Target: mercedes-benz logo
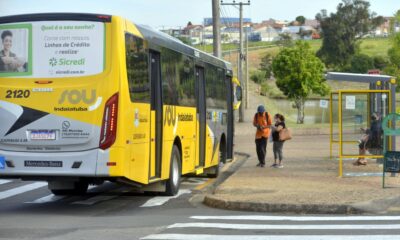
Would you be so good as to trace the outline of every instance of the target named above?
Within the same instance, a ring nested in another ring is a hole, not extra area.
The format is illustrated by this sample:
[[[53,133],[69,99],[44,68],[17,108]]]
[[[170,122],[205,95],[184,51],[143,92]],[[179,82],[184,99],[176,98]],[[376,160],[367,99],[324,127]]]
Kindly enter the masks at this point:
[[[68,130],[70,126],[71,125],[69,121],[64,121],[62,124],[62,129],[64,130]]]

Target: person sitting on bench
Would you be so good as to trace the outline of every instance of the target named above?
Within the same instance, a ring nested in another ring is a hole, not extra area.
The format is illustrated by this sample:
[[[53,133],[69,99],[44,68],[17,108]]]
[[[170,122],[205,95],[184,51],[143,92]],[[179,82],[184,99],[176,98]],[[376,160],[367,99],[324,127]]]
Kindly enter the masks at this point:
[[[366,134],[364,135],[360,141],[359,148],[359,156],[365,156],[367,150],[369,151],[382,149],[382,129],[380,120],[378,115],[374,113],[374,114],[371,115],[371,124],[370,129],[366,130],[362,128],[361,130],[365,131]],[[361,165],[365,165],[368,163],[367,162],[364,157],[359,157],[357,161],[353,163],[353,164],[357,166]]]

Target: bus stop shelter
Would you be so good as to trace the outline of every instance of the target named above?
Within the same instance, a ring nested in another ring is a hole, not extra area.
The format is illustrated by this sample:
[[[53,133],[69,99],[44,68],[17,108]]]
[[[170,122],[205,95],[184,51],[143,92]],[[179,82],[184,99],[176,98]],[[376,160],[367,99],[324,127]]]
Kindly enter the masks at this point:
[[[336,91],[331,93],[330,102],[330,155],[332,155],[333,144],[339,144],[339,153],[337,157],[339,158],[339,176],[343,177],[343,159],[350,159],[362,157],[366,157],[379,159],[383,158],[382,153],[382,147],[376,147],[376,149],[370,149],[370,154],[361,156],[358,152],[358,146],[361,134],[361,128],[367,128],[371,125],[370,118],[373,112],[382,119],[389,114],[396,112],[396,81],[393,77],[385,75],[356,74],[348,73],[329,72],[326,76],[327,80],[347,82],[351,82],[364,83],[368,85],[368,89],[345,89]],[[388,139],[389,149],[395,149],[395,137]]]

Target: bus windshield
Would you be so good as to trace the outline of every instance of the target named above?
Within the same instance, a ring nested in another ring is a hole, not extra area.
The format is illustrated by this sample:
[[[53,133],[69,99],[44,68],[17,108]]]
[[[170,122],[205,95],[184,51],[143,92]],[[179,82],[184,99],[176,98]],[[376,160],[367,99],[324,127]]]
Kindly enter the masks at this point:
[[[105,37],[105,25],[103,22],[83,21],[36,21],[34,22],[27,22],[0,24],[0,77],[48,78],[73,77],[85,76],[98,74],[104,71]]]

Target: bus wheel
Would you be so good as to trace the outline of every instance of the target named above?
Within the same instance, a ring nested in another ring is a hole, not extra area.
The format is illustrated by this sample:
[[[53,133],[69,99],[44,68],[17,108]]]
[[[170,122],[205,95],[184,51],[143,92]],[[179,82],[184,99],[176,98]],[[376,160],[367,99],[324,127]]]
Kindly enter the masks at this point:
[[[219,151],[219,155],[218,164],[215,166],[211,168],[210,169],[208,174],[207,172],[207,177],[212,178],[216,178],[219,176],[219,172],[221,163],[224,164],[226,163],[226,146],[224,142],[225,141],[221,141]]]
[[[181,159],[180,152],[177,146],[174,145],[173,149],[172,149],[170,165],[170,176],[166,183],[166,188],[165,195],[169,196],[173,196],[177,194],[179,190],[181,178]]]
[[[88,187],[88,182],[84,181],[79,181],[74,183],[74,187],[71,189],[50,189],[51,192],[55,195],[82,195],[86,194]]]
[[[227,159],[227,152],[226,145],[224,140],[223,139],[220,143],[219,154],[219,162],[225,164]]]
[[[219,170],[220,166],[218,165],[220,165],[218,161],[218,164],[210,169],[209,172],[208,174],[207,172],[207,177],[210,178],[217,178],[219,175]]]

